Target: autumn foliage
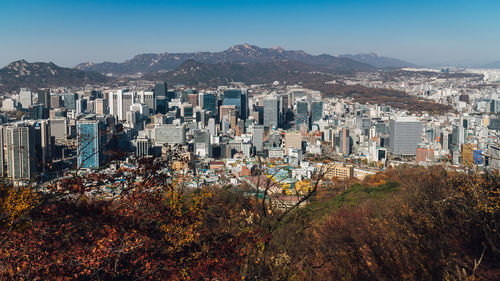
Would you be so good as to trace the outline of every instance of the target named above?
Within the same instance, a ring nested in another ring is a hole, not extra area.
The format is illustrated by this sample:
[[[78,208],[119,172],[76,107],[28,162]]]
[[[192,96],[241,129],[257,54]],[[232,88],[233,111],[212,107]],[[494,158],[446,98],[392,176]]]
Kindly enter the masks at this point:
[[[236,186],[206,186],[192,191],[183,187],[182,173],[169,169],[170,164],[180,159],[142,159],[136,171],[117,170],[114,175],[78,175],[62,180],[47,192],[36,192],[28,188],[16,188],[1,184],[0,259],[0,280],[340,280],[497,280],[500,276],[500,198],[497,173],[466,173],[446,170],[440,167],[391,169],[358,182],[339,181],[323,185],[306,205],[284,214],[284,210],[263,208],[262,199],[248,195]],[[86,195],[89,188],[85,181],[100,182],[119,177],[129,186],[116,198],[91,198]]]

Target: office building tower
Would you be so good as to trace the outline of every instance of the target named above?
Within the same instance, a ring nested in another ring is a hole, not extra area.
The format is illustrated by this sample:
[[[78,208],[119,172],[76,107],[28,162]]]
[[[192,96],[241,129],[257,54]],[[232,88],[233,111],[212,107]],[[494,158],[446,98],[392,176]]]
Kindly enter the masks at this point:
[[[119,120],[125,120],[126,118],[126,112],[129,111],[130,107],[134,102],[134,94],[130,92],[126,92],[122,90],[117,90],[119,91],[112,92],[110,93],[109,112],[110,114],[115,115],[117,116]]]
[[[200,156],[209,156],[210,135],[211,134],[207,131],[201,130],[196,130],[193,135],[194,143],[194,154]]]
[[[46,109],[50,109],[51,105],[51,102],[50,89],[39,89],[38,92],[38,104],[42,104]]]
[[[290,131],[285,134],[285,152],[288,154],[289,149],[292,148],[293,151],[295,149],[302,150],[302,136],[301,132],[291,131]]]
[[[95,113],[99,115],[104,115],[108,114],[108,108],[107,101],[108,100],[100,98],[102,99],[96,99],[95,102]]]
[[[61,108],[63,104],[62,97],[61,95],[52,95],[50,98],[51,107],[54,108]]]
[[[311,123],[313,123],[318,121],[322,119],[323,115],[323,101],[319,100],[313,100],[311,103]]]
[[[145,117],[148,117],[150,112],[149,108],[147,104],[137,103],[133,103],[130,107],[130,111],[137,112],[140,114],[139,120],[142,120],[144,116]]]
[[[179,125],[181,126],[166,124],[168,125],[160,125],[155,128],[154,137],[154,142],[155,146],[159,146],[165,144],[179,144],[183,145],[186,144],[186,127],[183,125]]]
[[[6,160],[5,153],[7,152],[7,148],[5,144],[6,139],[5,137],[6,127],[1,125],[0,126],[0,177],[4,177],[7,175],[6,164]]]
[[[392,154],[399,155],[416,155],[417,144],[421,142],[422,136],[422,123],[415,118],[409,117],[400,117],[390,121],[390,150]]]
[[[347,156],[351,154],[352,150],[352,138],[351,138],[349,129],[345,128],[341,128],[343,129],[339,131],[338,145],[339,149],[339,153],[340,153]]]
[[[2,101],[2,106],[1,110],[4,111],[16,111],[18,107],[18,103],[17,100],[11,98],[7,98]]]
[[[500,100],[498,100],[492,99],[490,102],[490,112],[493,113],[499,113],[500,111]]]
[[[37,169],[40,171],[44,171],[47,169],[52,157],[51,156],[51,146],[52,148],[51,141],[52,137],[51,136],[51,126],[49,120],[41,120],[33,123],[33,128],[35,144],[35,159],[37,159]]]
[[[264,130],[264,126],[260,125],[255,125],[253,129],[253,134],[252,143],[255,148],[256,153],[257,152],[261,152],[263,149],[263,140]]]
[[[185,122],[189,122],[193,121],[193,105],[189,103],[183,103],[181,106],[181,116],[183,117],[184,121]]]
[[[220,111],[219,115],[219,119],[221,122],[224,116],[228,116],[228,119],[231,114],[232,116],[231,112],[236,112],[236,106],[232,105],[223,105],[219,107],[219,111]]]
[[[155,98],[155,105],[156,107],[155,112],[158,113],[165,114],[169,111],[169,107],[168,105],[170,101],[170,100],[163,96],[158,96],[156,97]]]
[[[361,130],[361,134],[367,136],[369,135],[369,131],[371,127],[371,119],[368,117],[361,116],[357,116],[356,119],[356,127]]]
[[[248,93],[247,89],[228,89],[224,91],[223,105],[232,105],[236,106],[238,113],[238,117],[243,120],[246,120],[248,117]]]
[[[156,83],[154,87],[154,95],[158,97],[160,96],[164,97],[168,96],[167,95],[168,88],[166,83],[162,82],[160,83]]]
[[[207,93],[203,93],[202,98],[203,103],[202,108],[206,111],[210,111],[212,115],[210,116],[215,117],[216,117],[218,112],[217,107],[217,96],[214,94]]]
[[[209,118],[208,123],[208,125],[207,126],[209,131],[212,136],[217,136],[217,126],[215,120],[215,118]]]
[[[452,135],[451,140],[452,149],[454,150],[458,150],[460,149],[462,144],[464,144],[465,140],[465,130],[461,123],[458,125],[453,125]]]
[[[225,115],[222,118],[221,127],[222,125],[222,132],[225,134],[227,134],[230,127],[230,125],[229,116]]]
[[[86,112],[91,113],[95,113],[95,100],[90,100],[86,99],[87,103],[87,108]]]
[[[57,140],[66,140],[67,136],[67,122],[66,118],[58,118],[52,119],[51,117],[50,122],[50,135],[56,139]]]
[[[141,91],[137,93],[137,98],[136,102],[142,103],[147,105],[150,111],[146,116],[149,116],[149,114],[153,114],[156,107],[156,102],[155,93],[152,91]]]
[[[87,112],[87,99],[78,99],[76,102],[76,113],[78,114],[82,114]]]
[[[24,123],[16,123],[18,124],[10,125],[5,127],[5,138],[7,173],[8,177],[13,180],[28,180],[34,177],[36,173],[35,144],[35,135],[32,127]]]
[[[47,108],[46,108],[41,104],[35,104],[29,108],[29,119],[35,120],[42,119],[46,119],[49,117],[49,113]]]
[[[21,106],[22,109],[27,109],[33,105],[33,95],[30,89],[23,88],[20,90],[19,97],[19,102]]]
[[[151,142],[148,138],[144,137],[138,137],[136,140],[136,156],[137,158],[141,158],[145,156],[150,155],[151,146]]]
[[[263,101],[264,105],[264,118],[263,125],[266,127],[275,129],[280,127],[279,126],[281,125],[279,121],[280,119],[279,113],[280,111],[280,107],[279,100],[277,96],[266,96]]]
[[[126,113],[126,117],[125,124],[130,128],[134,128],[134,129],[138,128],[138,123],[142,120],[141,115],[139,112],[135,111],[127,111]]]
[[[489,166],[494,169],[500,170],[500,146],[497,144],[489,144],[488,147],[488,152]]]
[[[198,105],[198,94],[188,94],[187,98],[187,102],[189,102],[193,107],[197,107]]]
[[[78,120],[77,123],[77,137],[78,141],[77,154],[77,162],[78,168],[93,169],[98,169],[102,160],[101,153],[101,145],[100,124],[98,120]]]
[[[295,89],[290,92],[290,93],[292,104],[294,104],[297,100],[301,98],[306,97],[306,92],[304,90],[300,89]]]
[[[295,120],[295,129],[300,131],[301,127],[305,127],[308,131],[310,127],[309,122],[309,103],[305,100],[297,100],[296,103],[295,109],[296,113]]]
[[[69,110],[76,110],[76,100],[78,99],[78,95],[75,93],[64,93],[63,97],[64,99],[64,107]]]

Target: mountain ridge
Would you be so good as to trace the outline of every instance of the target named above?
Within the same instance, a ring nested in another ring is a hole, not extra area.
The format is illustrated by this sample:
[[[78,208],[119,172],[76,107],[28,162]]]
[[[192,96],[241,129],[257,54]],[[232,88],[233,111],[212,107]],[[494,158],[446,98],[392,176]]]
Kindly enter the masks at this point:
[[[51,62],[36,62],[30,63],[23,59],[21,60],[15,61],[0,69],[0,91],[11,91],[16,90],[22,87],[33,88],[33,89],[45,87],[70,86],[81,86],[89,84],[100,84],[109,82],[113,79],[96,72],[89,72],[71,68],[60,67]]]
[[[300,50],[286,50],[282,47],[264,48],[248,44],[234,45],[224,51],[216,52],[169,53],[168,52],[156,54],[152,53],[136,55],[132,58],[121,63],[113,62],[94,63],[90,62],[82,63],[75,66],[76,69],[88,71],[96,71],[102,73],[125,74],[146,73],[150,73],[173,70],[180,66],[186,60],[191,59],[203,63],[211,64],[232,62],[237,63],[241,62],[250,63],[265,63],[272,60],[292,60],[312,65],[333,72],[377,71],[376,67],[347,58],[337,57],[325,54],[317,55],[312,55]]]
[[[299,81],[302,77],[314,74],[332,75],[327,74],[328,70],[300,62],[291,60],[272,60],[262,63],[258,62],[254,63],[236,62],[221,62],[212,64],[199,62],[193,59],[189,59],[174,70],[163,72],[149,73],[140,77],[145,80],[156,81],[165,81],[168,83],[179,83],[191,86],[197,86],[201,85],[216,86],[225,84],[227,79],[253,84],[269,83],[275,81]]]
[[[381,56],[377,54],[372,52],[372,53],[349,54],[339,55],[339,57],[349,58],[356,61],[367,64],[377,67],[382,68],[395,68],[412,67],[416,67],[417,65],[406,61],[390,57]]]

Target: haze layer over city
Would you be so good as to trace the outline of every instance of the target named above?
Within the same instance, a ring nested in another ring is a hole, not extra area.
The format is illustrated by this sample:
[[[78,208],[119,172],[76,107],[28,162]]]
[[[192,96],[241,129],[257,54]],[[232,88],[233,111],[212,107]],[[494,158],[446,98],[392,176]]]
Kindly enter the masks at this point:
[[[498,1],[422,1],[409,4],[399,1],[186,1],[19,1],[0,4],[0,151],[0,280],[468,280],[500,280],[500,195],[498,182],[500,165],[500,25]]]

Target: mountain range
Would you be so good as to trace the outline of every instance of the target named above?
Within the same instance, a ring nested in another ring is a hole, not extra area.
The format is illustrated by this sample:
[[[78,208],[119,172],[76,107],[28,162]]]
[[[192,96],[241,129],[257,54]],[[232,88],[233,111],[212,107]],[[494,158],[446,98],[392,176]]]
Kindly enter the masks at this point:
[[[272,60],[265,62],[248,63],[244,62],[221,62],[212,64],[199,62],[192,59],[188,59],[174,70],[163,72],[148,73],[143,75],[142,79],[153,81],[164,81],[168,83],[179,83],[191,86],[212,86],[225,85],[227,81],[235,81],[244,82],[248,84],[256,84],[269,83],[275,81],[297,82],[302,81],[311,76],[330,76],[328,69],[311,65],[296,61],[280,60]]]
[[[379,56],[374,54],[354,55],[334,56],[325,54],[317,55],[312,55],[300,50],[286,50],[280,47],[268,48],[261,48],[257,46],[246,44],[232,46],[226,50],[219,52],[170,53],[152,54],[143,54],[134,56],[133,58],[121,63],[113,62],[94,63],[90,62],[79,64],[74,68],[87,71],[94,71],[102,73],[122,74],[151,73],[174,70],[188,60],[194,60],[201,63],[213,64],[222,63],[266,63],[270,61],[295,61],[317,67],[332,73],[341,73],[363,71],[374,71],[380,68],[413,66],[414,65],[400,60]]]
[[[91,71],[84,71],[76,69],[60,67],[52,63],[45,63],[41,62],[29,63],[24,60],[20,60],[11,63],[5,67],[0,69],[0,91],[10,91],[25,87],[33,89],[44,87],[53,87],[66,86],[66,87],[102,84],[111,81],[111,78],[99,73]]]
[[[417,67],[417,65],[398,59],[388,57],[380,56],[374,53],[369,53],[365,54],[360,54],[352,55],[348,54],[338,56],[341,58],[348,58],[353,60],[359,62],[366,64],[371,65],[378,68],[396,68],[413,67]]]

